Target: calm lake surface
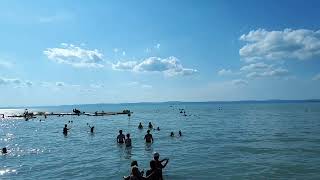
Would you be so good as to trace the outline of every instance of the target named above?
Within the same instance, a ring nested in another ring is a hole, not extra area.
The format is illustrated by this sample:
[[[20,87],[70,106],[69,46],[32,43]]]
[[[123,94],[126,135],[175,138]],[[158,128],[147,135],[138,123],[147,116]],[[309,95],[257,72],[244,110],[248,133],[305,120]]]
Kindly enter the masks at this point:
[[[96,117],[84,116],[66,116],[62,117],[50,116],[44,121],[40,122],[41,117],[27,121],[20,119],[0,119],[0,147],[7,147],[10,152],[6,155],[0,155],[0,179],[122,179],[122,176],[129,174],[131,160],[137,160],[140,169],[149,169],[149,162],[152,158],[152,152],[160,152],[160,158],[170,158],[169,163],[163,172],[165,179],[309,179],[320,179],[320,103],[157,103],[149,104],[90,105],[76,106],[66,106],[39,108],[29,108],[29,111],[72,112],[73,107],[88,112],[103,111],[121,111],[125,109],[129,109],[134,112],[130,119],[125,115]],[[116,144],[116,137],[120,129],[131,134],[133,145],[132,150]],[[149,120],[161,131],[152,131],[155,141],[150,147],[145,144],[143,138],[146,132]],[[23,109],[0,109],[0,113],[12,113],[23,112]],[[71,129],[67,137],[62,134],[63,124],[68,124]],[[182,130],[183,137],[169,137],[170,132],[174,131],[176,136],[179,130]],[[88,124],[95,126],[95,134],[90,134]],[[184,108],[187,116],[180,114],[179,108]],[[143,130],[138,130],[139,121],[145,126]]]

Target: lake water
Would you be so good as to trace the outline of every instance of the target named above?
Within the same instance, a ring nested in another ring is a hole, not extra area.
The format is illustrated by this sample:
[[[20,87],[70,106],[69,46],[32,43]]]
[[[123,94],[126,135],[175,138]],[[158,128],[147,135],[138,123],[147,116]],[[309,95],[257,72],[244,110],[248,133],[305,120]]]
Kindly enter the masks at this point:
[[[125,115],[96,117],[82,116],[66,116],[62,117],[50,116],[43,122],[38,121],[44,117],[25,121],[21,119],[0,119],[0,147],[7,147],[10,152],[6,155],[0,155],[0,179],[122,179],[122,176],[130,174],[129,169],[131,160],[137,160],[140,168],[147,170],[154,151],[161,153],[159,158],[170,158],[169,163],[163,172],[165,179],[286,179],[320,179],[320,103],[160,103],[156,104],[129,104],[107,105],[64,106],[40,108],[29,108],[33,111],[62,112],[70,112],[75,107],[87,112],[102,111],[121,111],[126,108],[134,112],[130,119]],[[115,139],[120,129],[131,134],[133,145],[131,150],[118,145]],[[145,144],[143,139],[148,121],[160,127],[161,131],[152,131],[155,141],[150,147]],[[65,123],[71,127],[70,132],[66,138],[61,132]],[[24,111],[20,109],[0,109],[0,113],[14,113]],[[182,137],[169,137],[171,130],[177,135],[179,129],[184,133]],[[96,127],[94,134],[89,133],[88,123]],[[185,108],[187,116],[180,114],[179,108]],[[141,121],[145,128],[139,131],[137,127]],[[73,121],[70,125],[67,121]]]

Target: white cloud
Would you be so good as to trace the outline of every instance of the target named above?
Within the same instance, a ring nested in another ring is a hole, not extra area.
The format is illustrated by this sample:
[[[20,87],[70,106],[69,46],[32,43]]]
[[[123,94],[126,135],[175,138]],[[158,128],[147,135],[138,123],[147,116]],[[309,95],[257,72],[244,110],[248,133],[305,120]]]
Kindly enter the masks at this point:
[[[248,43],[242,47],[239,51],[241,58],[248,62],[252,61],[263,60],[276,60],[297,59],[302,60],[309,59],[315,57],[320,57],[320,30],[316,31],[304,29],[293,30],[291,29],[285,29],[282,31],[268,31],[264,29],[260,29],[251,31],[247,34],[243,34],[240,38],[240,40]]]
[[[65,86],[65,83],[63,82],[56,82],[56,86],[61,87]]]
[[[112,68],[115,70],[133,70],[134,68],[137,64],[137,62],[135,61],[130,61],[122,62],[118,61],[116,64],[112,64]]]
[[[139,63],[135,61],[119,62],[115,63],[117,64],[112,64],[112,68],[115,70],[125,70],[137,72],[162,72],[167,75],[169,76],[182,75],[190,75],[194,74],[198,72],[196,69],[184,68],[180,62],[176,57],[172,56],[167,58],[151,57],[148,58]]]
[[[126,54],[125,50],[124,52],[123,50],[122,55],[125,56]]]
[[[105,86],[102,84],[90,84],[90,87],[93,88],[98,89],[99,88],[103,88]]]
[[[27,81],[26,80],[25,85],[30,87],[34,84],[30,81]]]
[[[4,85],[13,86],[16,88],[17,87],[30,87],[34,84],[32,82],[27,80],[28,81],[24,81],[17,78],[6,78],[0,77],[0,85]]]
[[[315,75],[312,79],[313,80],[320,80],[320,73],[319,73]]]
[[[100,67],[104,67],[103,62],[103,54],[101,53],[96,49],[93,50],[83,49],[80,47],[75,46],[71,44],[62,43],[61,46],[63,47],[59,48],[47,48],[43,53],[51,60],[58,63],[66,64],[70,65],[74,67],[88,67],[88,68],[92,67],[96,67],[96,68]]]
[[[127,86],[132,87],[139,87],[148,89],[152,88],[152,86],[147,84],[145,84],[135,81],[127,83]]]
[[[234,79],[236,80],[232,80],[232,84],[235,85],[240,86],[244,86],[248,85],[248,81],[241,79]]]
[[[277,68],[275,69],[271,69],[267,71],[259,72],[251,72],[245,76],[248,78],[252,78],[267,77],[281,77],[286,76],[290,73],[289,72],[287,69],[281,68]]]
[[[232,75],[233,74],[232,70],[228,69],[223,69],[219,71],[218,70],[218,75],[222,76],[227,75]]]
[[[22,84],[22,81],[20,79],[12,78],[4,78],[0,77],[0,85],[6,85],[13,84],[18,85]]]
[[[273,65],[269,65],[262,62],[257,62],[259,63],[254,63],[247,65],[244,66],[240,68],[240,71],[254,71],[267,70],[273,67],[271,66]]]

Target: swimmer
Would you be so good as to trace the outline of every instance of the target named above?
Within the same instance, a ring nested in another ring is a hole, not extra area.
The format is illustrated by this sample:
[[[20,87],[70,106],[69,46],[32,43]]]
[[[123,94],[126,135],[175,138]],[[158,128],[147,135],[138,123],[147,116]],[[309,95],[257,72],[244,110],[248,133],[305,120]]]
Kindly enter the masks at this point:
[[[142,123],[140,122],[138,127],[139,129],[143,129]]]
[[[153,126],[150,121],[148,126],[151,130],[153,127]]]
[[[159,131],[160,131],[160,128],[158,126],[156,130]]]
[[[2,153],[5,154],[7,153],[7,148],[5,147],[3,148],[2,149]]]
[[[127,138],[125,140],[126,147],[131,147],[132,145],[131,140],[129,132],[126,136]]]
[[[152,135],[151,133],[150,135],[150,130],[147,130],[147,133],[144,138],[146,141],[146,143],[152,143],[154,141]]]
[[[180,129],[179,132],[179,136],[182,136],[182,133]]]
[[[63,134],[66,135],[68,134],[68,130],[71,130],[67,128],[67,124],[65,124],[65,127],[63,129]]]
[[[122,134],[122,130],[119,130],[119,135],[117,137],[117,143],[123,144],[125,140],[125,136],[126,135]]]
[[[174,133],[172,131],[170,135],[172,138],[174,135]]]

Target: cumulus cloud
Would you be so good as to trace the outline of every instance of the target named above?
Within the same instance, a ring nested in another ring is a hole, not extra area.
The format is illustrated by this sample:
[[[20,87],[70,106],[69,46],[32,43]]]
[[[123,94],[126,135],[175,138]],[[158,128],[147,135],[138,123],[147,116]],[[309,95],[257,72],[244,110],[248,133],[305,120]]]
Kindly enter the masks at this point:
[[[227,75],[231,75],[233,73],[232,70],[228,69],[223,69],[219,71],[218,70],[218,75],[222,76]]]
[[[165,58],[154,57],[150,57],[146,59],[141,62],[134,61],[120,62],[115,63],[117,64],[112,64],[112,68],[115,70],[124,70],[138,72],[162,72],[167,75],[170,76],[182,75],[184,76],[188,75],[192,75],[198,72],[196,69],[184,68],[180,62],[176,57],[172,56],[171,57]]]
[[[313,80],[320,80],[320,73],[319,73],[315,75],[312,79]]]
[[[267,70],[272,68],[272,65],[269,65],[262,62],[258,62],[260,63],[254,63],[247,65],[244,66],[240,68],[240,71],[254,71]]]
[[[84,49],[80,47],[75,46],[71,44],[62,43],[60,48],[47,48],[43,53],[51,60],[58,63],[66,64],[70,65],[74,67],[89,67],[87,68],[94,67],[98,68],[100,67],[104,67],[103,62],[103,54],[101,53],[96,49],[92,50]]]
[[[260,29],[251,31],[247,34],[243,34],[240,38],[240,40],[248,43],[242,47],[239,51],[241,58],[248,62],[260,60],[275,60],[296,59],[303,60],[312,58],[320,56],[320,30],[316,31],[304,29],[293,30],[291,29],[285,29],[282,31],[268,31],[264,29]]]
[[[11,85],[15,87],[22,87],[27,86],[29,87],[33,85],[33,83],[32,82],[27,80],[28,81],[24,81],[17,78],[8,78],[0,77],[0,85],[6,85],[11,86]]]
[[[134,68],[137,64],[137,62],[135,61],[130,61],[122,62],[118,61],[116,64],[112,64],[112,68],[115,70],[133,70]]]
[[[232,84],[238,86],[244,86],[248,85],[248,81],[241,79],[234,79],[236,80],[232,80]]]
[[[281,77],[286,76],[290,73],[289,72],[287,69],[281,68],[277,68],[275,69],[271,69],[266,71],[260,72],[251,72],[245,76],[248,78],[252,78],[267,77]]]

